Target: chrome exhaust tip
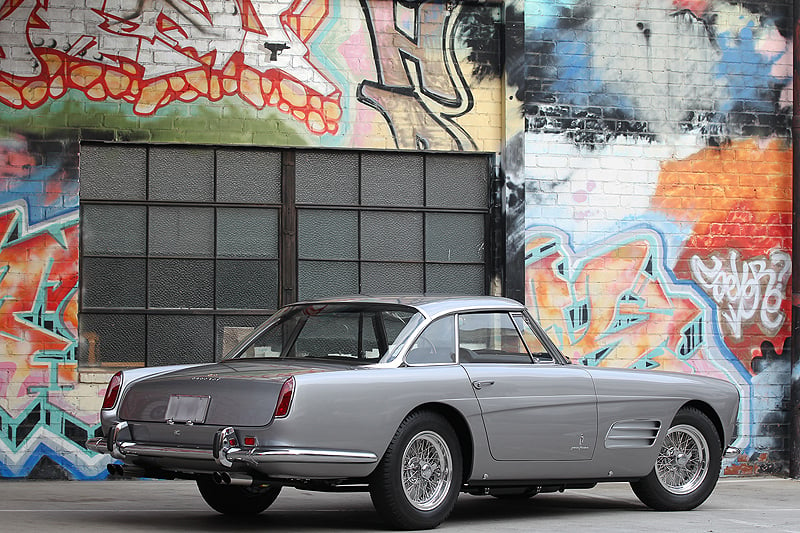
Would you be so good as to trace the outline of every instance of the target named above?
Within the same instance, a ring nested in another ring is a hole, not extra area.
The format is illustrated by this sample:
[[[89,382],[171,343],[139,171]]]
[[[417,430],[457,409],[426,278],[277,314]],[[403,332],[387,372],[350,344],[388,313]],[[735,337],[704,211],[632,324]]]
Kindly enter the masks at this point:
[[[225,472],[214,472],[212,475],[212,479],[216,484],[223,485],[248,486],[252,486],[254,481],[252,476],[241,474],[232,474]]]
[[[111,476],[133,478],[154,477],[158,477],[153,473],[149,473],[142,468],[116,463],[111,463],[107,465],[107,470]]]

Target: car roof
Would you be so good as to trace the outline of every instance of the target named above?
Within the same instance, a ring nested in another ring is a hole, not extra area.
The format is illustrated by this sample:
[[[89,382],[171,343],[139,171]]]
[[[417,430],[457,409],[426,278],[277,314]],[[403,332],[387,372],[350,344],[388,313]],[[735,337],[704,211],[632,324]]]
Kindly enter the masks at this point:
[[[393,295],[379,296],[358,295],[301,302],[292,305],[310,304],[355,303],[399,305],[415,308],[428,317],[433,317],[459,311],[472,311],[489,308],[500,310],[519,310],[524,309],[524,305],[514,300],[506,298],[493,296],[466,296],[444,295],[440,296],[424,295]]]

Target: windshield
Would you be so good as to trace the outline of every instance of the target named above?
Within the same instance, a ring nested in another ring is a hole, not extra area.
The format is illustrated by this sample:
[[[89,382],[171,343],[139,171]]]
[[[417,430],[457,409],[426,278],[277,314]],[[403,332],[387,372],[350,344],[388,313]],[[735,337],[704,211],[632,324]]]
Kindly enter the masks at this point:
[[[251,337],[231,353],[230,358],[305,358],[348,362],[356,364],[376,363],[391,350],[403,331],[418,321],[411,319],[417,314],[414,309],[397,305],[354,303],[343,304],[305,305],[292,306],[283,309],[268,321]]]

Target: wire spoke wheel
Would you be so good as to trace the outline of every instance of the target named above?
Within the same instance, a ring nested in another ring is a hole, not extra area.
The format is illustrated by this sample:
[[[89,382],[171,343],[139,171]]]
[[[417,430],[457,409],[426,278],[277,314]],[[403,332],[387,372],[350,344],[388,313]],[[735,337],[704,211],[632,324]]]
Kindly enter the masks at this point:
[[[689,494],[698,488],[704,481],[709,471],[709,445],[700,431],[693,426],[685,424],[680,424],[669,429],[656,461],[655,468],[657,479],[666,490],[673,494],[680,495]]]
[[[400,425],[376,469],[370,477],[370,495],[376,509],[391,527],[406,530],[433,529],[448,517],[455,504],[463,482],[463,459],[458,436],[449,421],[440,414],[425,410],[419,410],[408,415]]]
[[[402,460],[402,487],[406,497],[411,505],[417,509],[425,511],[437,508],[447,497],[452,481],[452,459],[449,447],[443,438],[439,434],[432,431],[422,431],[414,436],[408,443],[403,453]]]

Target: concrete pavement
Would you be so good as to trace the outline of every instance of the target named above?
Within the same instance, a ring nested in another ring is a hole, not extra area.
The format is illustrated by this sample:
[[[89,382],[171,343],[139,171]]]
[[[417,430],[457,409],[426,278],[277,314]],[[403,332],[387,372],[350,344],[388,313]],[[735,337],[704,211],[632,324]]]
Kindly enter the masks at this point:
[[[124,532],[153,531],[240,532],[261,531],[299,532],[386,531],[385,527],[374,510],[367,493],[318,493],[285,488],[271,508],[258,516],[234,520],[215,513],[202,500],[193,482],[178,481],[25,481],[0,480],[0,531],[7,533],[26,532]],[[461,496],[452,515],[437,531],[467,533],[493,533],[566,531],[571,533],[647,531],[685,533],[705,532],[738,533],[765,531],[772,533],[800,533],[800,481],[775,478],[724,478],[706,503],[693,511],[666,513],[652,511],[640,504],[626,483],[602,484],[591,490],[570,490],[563,493],[543,494],[526,501],[503,501],[490,497]]]

